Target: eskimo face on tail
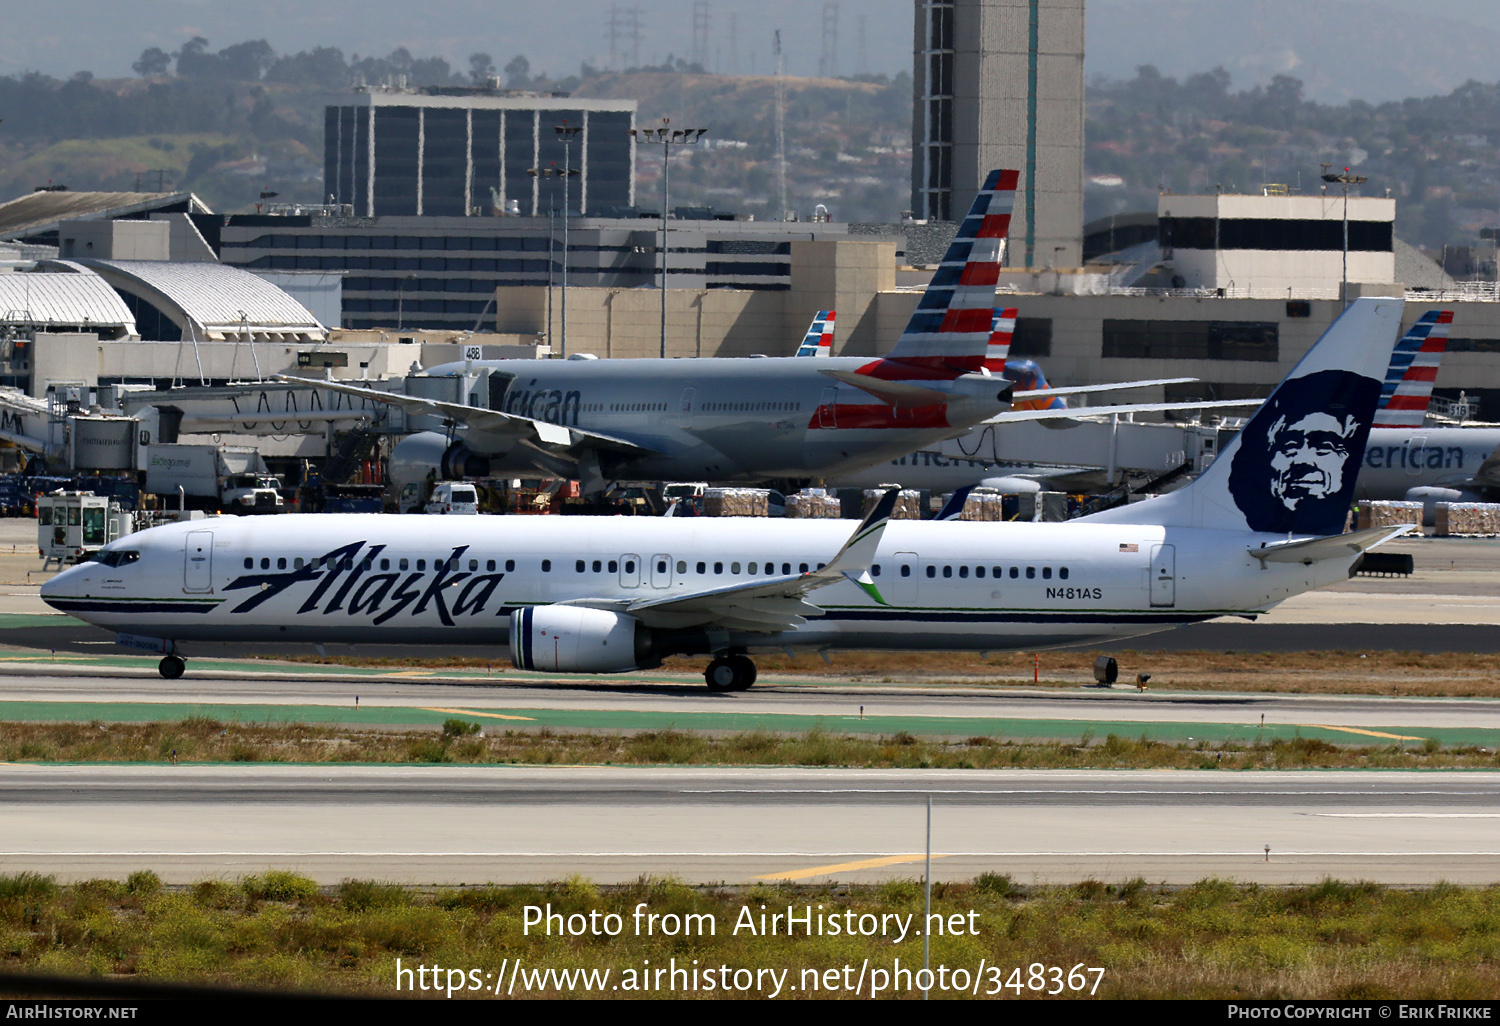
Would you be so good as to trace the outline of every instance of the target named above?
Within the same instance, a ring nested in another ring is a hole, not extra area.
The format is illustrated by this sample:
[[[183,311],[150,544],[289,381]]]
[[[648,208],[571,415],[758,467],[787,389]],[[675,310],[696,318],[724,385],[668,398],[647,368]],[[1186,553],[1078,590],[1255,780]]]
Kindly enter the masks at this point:
[[[1323,535],[1341,533],[1370,428],[1369,414],[1380,392],[1380,381],[1342,370],[1324,370],[1285,382],[1244,428],[1230,467],[1229,491],[1252,531]]]

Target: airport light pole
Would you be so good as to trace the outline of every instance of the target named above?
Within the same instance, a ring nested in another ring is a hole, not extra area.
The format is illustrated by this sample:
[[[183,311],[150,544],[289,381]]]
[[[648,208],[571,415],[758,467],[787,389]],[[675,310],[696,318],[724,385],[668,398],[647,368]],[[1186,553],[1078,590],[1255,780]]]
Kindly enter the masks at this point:
[[[564,166],[559,172],[563,180],[563,253],[562,276],[561,317],[561,356],[567,358],[567,292],[570,255],[569,242],[569,197],[568,178],[581,174],[578,169],[572,169],[570,161],[570,145],[581,129],[581,126],[569,126],[565,118],[560,125],[555,126],[555,130],[564,147]]]
[[[570,173],[576,176],[577,171],[569,172],[565,155],[565,167],[560,169],[553,161],[546,167],[526,169],[529,176],[549,179],[548,202],[549,233],[547,292],[547,324],[546,337],[549,348],[552,342],[552,308],[554,249],[555,233],[556,195],[555,184],[549,180],[560,176],[564,184],[564,251],[562,289],[562,356],[566,355],[567,230],[567,177]]]
[[[663,144],[663,167],[662,176],[663,188],[661,257],[660,264],[660,293],[661,313],[660,336],[660,357],[666,359],[666,284],[668,251],[669,169],[670,145],[674,143],[681,145],[693,145],[707,132],[706,128],[674,129],[669,128],[669,119],[664,118],[661,128],[630,129],[631,136],[639,141]]]
[[[1343,202],[1343,248],[1342,281],[1340,298],[1346,310],[1349,304],[1347,294],[1347,263],[1349,246],[1348,223],[1348,200],[1349,184],[1361,184],[1367,181],[1367,176],[1351,174],[1347,166],[1342,174],[1330,174],[1327,169],[1332,165],[1324,164],[1322,178],[1325,183],[1334,184],[1342,184]]]

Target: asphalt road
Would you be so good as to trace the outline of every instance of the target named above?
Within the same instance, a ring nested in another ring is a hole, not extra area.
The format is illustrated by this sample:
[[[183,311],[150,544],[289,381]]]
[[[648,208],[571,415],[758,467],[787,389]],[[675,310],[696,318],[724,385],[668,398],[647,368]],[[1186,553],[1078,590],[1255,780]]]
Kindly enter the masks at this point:
[[[1438,882],[1489,883],[1500,878],[1500,773],[1322,773],[895,771],[496,767],[243,767],[97,766],[0,766],[0,806],[5,809],[0,871],[42,870],[67,879],[120,875],[145,865],[176,882],[287,867],[329,883],[352,877],[419,883],[548,880],[579,873],[601,882],[624,882],[645,874],[675,874],[691,882],[747,882],[757,879],[868,881],[920,875],[927,797],[933,800],[934,876],[965,880],[984,872],[1006,873],[1023,882],[1145,879],[1181,883],[1212,876],[1267,883],[1313,882],[1328,876],[1406,884]]]
[[[407,677],[327,677],[312,672],[279,678],[255,674],[187,677],[171,682],[152,675],[81,674],[69,666],[42,673],[15,671],[0,674],[0,702],[170,703],[180,705],[351,707],[356,693],[363,707],[458,708],[478,711],[561,710],[693,715],[740,714],[822,717],[839,724],[860,717],[913,717],[1236,724],[1244,726],[1329,724],[1360,728],[1431,727],[1500,729],[1500,700],[1407,697],[1137,692],[1132,688],[1023,689],[944,685],[922,686],[874,683],[758,684],[749,693],[715,694],[690,678],[679,683],[546,679],[514,683],[424,681]]]

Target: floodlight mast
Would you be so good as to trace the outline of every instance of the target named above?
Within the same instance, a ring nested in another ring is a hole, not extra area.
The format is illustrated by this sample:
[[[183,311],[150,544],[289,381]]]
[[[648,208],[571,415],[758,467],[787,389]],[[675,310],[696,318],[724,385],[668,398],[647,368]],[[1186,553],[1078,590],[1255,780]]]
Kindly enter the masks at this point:
[[[1328,173],[1329,164],[1322,164],[1323,169],[1322,180],[1330,184],[1342,184],[1343,204],[1343,260],[1341,293],[1340,298],[1345,309],[1350,303],[1347,294],[1348,277],[1347,266],[1349,245],[1348,226],[1348,191],[1351,184],[1362,184],[1368,180],[1367,176],[1351,174],[1349,167],[1344,168],[1343,174],[1332,174]]]
[[[666,359],[666,285],[668,252],[669,172],[670,147],[673,143],[680,145],[693,145],[707,132],[706,128],[673,129],[669,127],[670,119],[663,118],[661,128],[629,129],[631,136],[639,141],[655,143],[660,142],[663,146],[662,238],[660,250],[660,357]]]

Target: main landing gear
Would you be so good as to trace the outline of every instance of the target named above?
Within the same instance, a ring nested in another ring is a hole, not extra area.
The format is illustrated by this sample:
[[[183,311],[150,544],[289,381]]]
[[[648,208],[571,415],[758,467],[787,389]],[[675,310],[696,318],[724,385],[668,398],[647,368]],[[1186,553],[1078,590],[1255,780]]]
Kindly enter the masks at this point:
[[[175,655],[167,655],[161,659],[158,668],[162,677],[169,680],[179,679],[183,674],[185,669],[185,663],[183,659]]]
[[[723,692],[728,691],[741,691],[749,689],[756,682],[757,672],[755,664],[748,656],[740,654],[716,657],[705,670],[705,680],[710,690]]]

